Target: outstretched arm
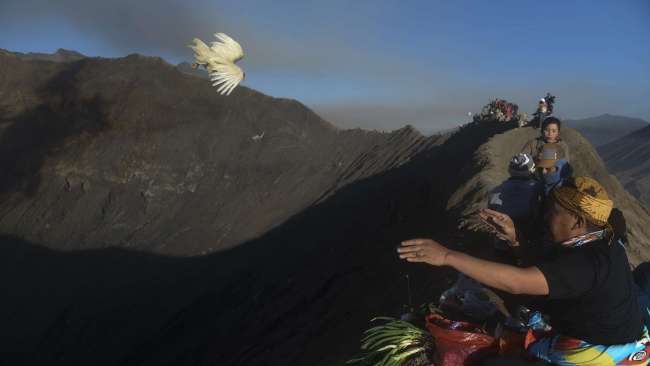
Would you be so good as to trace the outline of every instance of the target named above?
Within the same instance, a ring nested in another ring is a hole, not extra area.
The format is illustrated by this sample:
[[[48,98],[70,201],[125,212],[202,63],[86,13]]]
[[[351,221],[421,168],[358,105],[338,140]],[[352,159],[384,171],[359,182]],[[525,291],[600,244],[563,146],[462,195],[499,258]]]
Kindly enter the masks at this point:
[[[488,286],[514,294],[545,295],[549,293],[548,283],[540,270],[536,267],[521,268],[480,259],[448,249],[431,239],[416,239],[403,242],[398,250],[401,258],[411,262],[422,262],[437,266],[447,265]]]
[[[522,268],[479,259],[459,252],[452,252],[447,258],[446,264],[484,284],[513,294],[546,295],[549,293],[548,285],[544,276],[540,270],[536,267],[532,267]]]

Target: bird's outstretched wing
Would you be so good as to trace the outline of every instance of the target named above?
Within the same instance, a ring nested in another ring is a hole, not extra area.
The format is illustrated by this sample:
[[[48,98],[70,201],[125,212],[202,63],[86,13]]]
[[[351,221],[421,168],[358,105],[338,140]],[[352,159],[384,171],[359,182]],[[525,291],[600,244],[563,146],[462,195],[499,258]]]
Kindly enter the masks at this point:
[[[216,33],[215,36],[219,41],[212,42],[210,47],[197,38],[193,39],[193,44],[189,46],[195,53],[195,64],[205,66],[209,74],[214,86],[218,86],[218,92],[223,95],[229,95],[233,90],[244,78],[245,74],[235,63],[244,57],[243,51],[240,45],[235,41],[224,33]]]
[[[227,35],[223,33],[216,33],[215,36],[219,41],[212,42],[210,47],[212,51],[222,57],[224,62],[229,62],[233,63],[238,61],[244,57],[243,49],[239,44]]]
[[[229,95],[232,91],[244,78],[244,73],[238,66],[233,63],[228,63],[230,64],[210,65],[208,67],[210,78],[214,86],[220,85],[217,91],[223,95]]]

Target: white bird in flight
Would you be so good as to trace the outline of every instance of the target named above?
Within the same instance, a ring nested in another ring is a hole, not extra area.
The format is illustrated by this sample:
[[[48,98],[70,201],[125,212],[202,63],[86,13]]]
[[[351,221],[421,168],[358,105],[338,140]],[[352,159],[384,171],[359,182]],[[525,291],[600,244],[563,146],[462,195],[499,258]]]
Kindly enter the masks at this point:
[[[223,33],[216,33],[215,36],[219,41],[212,42],[210,48],[198,38],[193,38],[193,44],[188,46],[194,51],[195,62],[193,68],[203,65],[208,72],[214,87],[219,85],[218,92],[223,95],[229,95],[232,91],[245,77],[245,73],[235,63],[243,58],[244,54],[241,46],[235,41],[227,35]]]
[[[258,141],[263,139],[265,134],[265,132],[264,130],[261,134],[255,135],[250,138],[254,141]]]

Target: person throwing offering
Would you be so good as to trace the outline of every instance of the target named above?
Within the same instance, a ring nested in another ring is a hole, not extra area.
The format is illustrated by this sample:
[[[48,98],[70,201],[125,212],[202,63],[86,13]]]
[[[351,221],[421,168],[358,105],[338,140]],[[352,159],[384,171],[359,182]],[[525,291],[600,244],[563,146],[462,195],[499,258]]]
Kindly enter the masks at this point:
[[[636,292],[625,249],[616,238],[608,221],[613,205],[603,187],[596,181],[587,177],[572,177],[551,192],[543,219],[554,248],[553,252],[538,261],[535,265],[523,268],[484,260],[450,249],[431,239],[416,239],[404,241],[398,249],[399,258],[411,262],[419,262],[437,266],[450,266],[485,285],[511,293],[543,296],[554,332],[539,334],[529,331],[527,353],[557,365],[614,365],[622,364],[646,365],[650,354],[650,338],[642,320]],[[493,228],[497,236],[515,247],[521,244],[511,218],[502,213],[485,209],[480,212],[480,219]]]

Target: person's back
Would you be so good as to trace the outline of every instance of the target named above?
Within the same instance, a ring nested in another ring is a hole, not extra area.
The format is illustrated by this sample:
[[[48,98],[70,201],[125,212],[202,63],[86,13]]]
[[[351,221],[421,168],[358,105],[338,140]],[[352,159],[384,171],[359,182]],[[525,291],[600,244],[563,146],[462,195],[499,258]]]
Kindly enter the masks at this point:
[[[541,186],[540,182],[534,179],[535,164],[529,155],[520,153],[515,155],[511,160],[508,167],[510,178],[505,181],[491,191],[488,198],[488,208],[507,214],[516,221],[532,221],[538,210],[540,200]]]
[[[515,154],[510,162],[508,169],[511,177],[489,192],[487,208],[506,214],[511,217],[522,234],[529,236],[532,227],[539,217],[542,194],[542,184],[534,178],[535,165],[531,157],[525,154]],[[495,239],[494,248],[499,252],[509,252],[507,243],[501,240]]]
[[[511,177],[491,191],[488,203],[488,208],[507,214],[516,221],[529,219],[536,209],[539,204],[540,183],[534,179],[519,177]]]

